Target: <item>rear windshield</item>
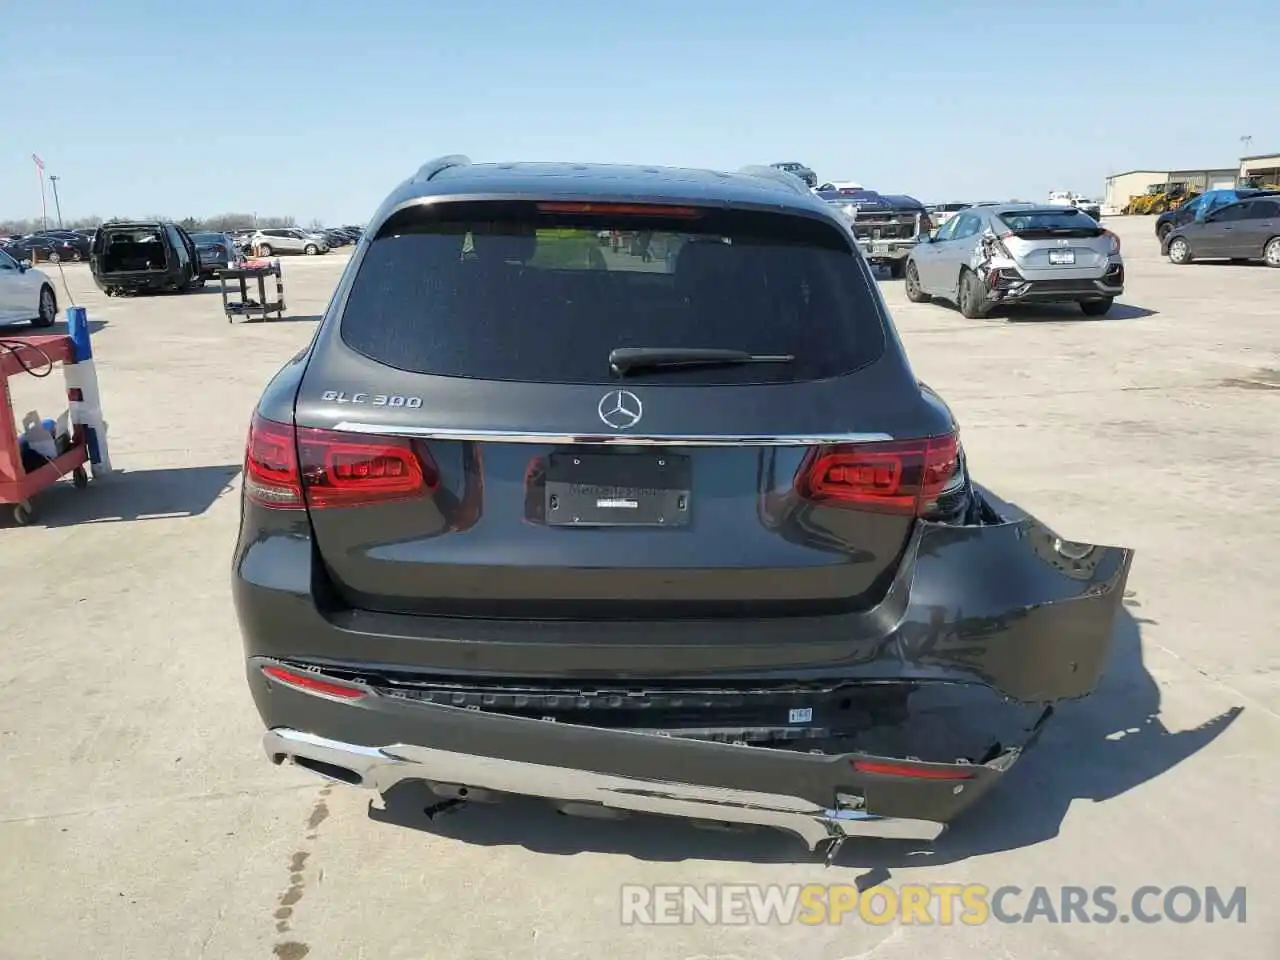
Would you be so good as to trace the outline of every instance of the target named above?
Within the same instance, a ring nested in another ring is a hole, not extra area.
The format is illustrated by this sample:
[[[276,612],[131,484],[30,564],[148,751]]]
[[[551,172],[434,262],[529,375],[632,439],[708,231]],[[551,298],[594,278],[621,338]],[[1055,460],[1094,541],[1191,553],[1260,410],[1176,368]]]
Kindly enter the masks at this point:
[[[885,348],[884,322],[867,274],[843,234],[825,222],[801,217],[731,211],[686,211],[689,216],[659,219],[612,214],[555,214],[536,211],[533,205],[505,205],[499,218],[481,204],[451,204],[445,219],[425,220],[415,212],[383,229],[367,250],[350,289],[341,321],[341,337],[350,348],[387,365],[417,373],[496,380],[597,384],[611,382],[608,355],[617,347],[716,348],[795,357],[791,363],[642,372],[632,376],[673,384],[756,383],[822,379],[845,374],[877,359]]]
[[[100,235],[105,238],[107,245],[112,247],[130,245],[139,245],[164,243],[159,228],[149,227],[136,229],[112,229]]]
[[[1098,224],[1086,214],[1074,208],[1063,208],[1059,210],[1038,210],[1007,212],[999,215],[999,219],[1012,230],[1016,232],[1046,230],[1050,231],[1063,230],[1098,230]]]

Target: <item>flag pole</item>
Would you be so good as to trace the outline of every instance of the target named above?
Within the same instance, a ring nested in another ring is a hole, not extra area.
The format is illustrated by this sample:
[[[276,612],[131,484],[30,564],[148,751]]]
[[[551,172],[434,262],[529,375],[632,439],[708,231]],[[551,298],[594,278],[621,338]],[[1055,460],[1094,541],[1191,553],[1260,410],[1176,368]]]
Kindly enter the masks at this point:
[[[33,153],[32,158],[36,166],[38,179],[40,184],[42,204],[42,229],[48,229],[47,205],[47,201],[44,176],[44,166],[43,162],[39,156]]]

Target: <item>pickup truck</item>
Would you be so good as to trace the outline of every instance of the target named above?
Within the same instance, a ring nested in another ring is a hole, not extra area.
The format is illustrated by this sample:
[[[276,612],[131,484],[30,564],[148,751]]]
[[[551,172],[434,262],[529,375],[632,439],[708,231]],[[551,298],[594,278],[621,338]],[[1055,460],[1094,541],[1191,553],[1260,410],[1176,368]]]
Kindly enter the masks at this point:
[[[1097,201],[1091,200],[1081,195],[1065,191],[1055,191],[1050,193],[1048,201],[1049,205],[1074,206],[1097,221],[1101,219],[1101,206]]]
[[[851,221],[859,246],[867,260],[874,265],[887,266],[893,279],[903,278],[907,258],[921,236],[932,232],[934,225],[924,204],[911,196],[882,194],[856,184],[828,183],[817,188],[816,193],[822,199],[836,207]]]

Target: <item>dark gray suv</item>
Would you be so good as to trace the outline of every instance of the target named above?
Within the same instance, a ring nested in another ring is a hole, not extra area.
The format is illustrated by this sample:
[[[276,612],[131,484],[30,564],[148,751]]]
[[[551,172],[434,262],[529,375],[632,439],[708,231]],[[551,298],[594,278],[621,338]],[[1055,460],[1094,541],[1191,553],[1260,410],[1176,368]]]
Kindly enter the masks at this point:
[[[408,780],[452,801],[523,794],[550,799],[565,813],[634,811],[788,829],[831,854],[846,835],[930,839],[999,780],[1060,699],[1088,694],[1098,682],[1131,561],[1129,550],[1066,542],[1032,518],[1005,519],[971,483],[952,412],[913,372],[847,221],[790,177],[762,168],[740,173],[617,166],[470,162],[454,156],[428,163],[386,198],[345,270],[313,342],[266,387],[249,430],[233,584],[252,694],[266,726],[266,753],[335,780],[384,792]]]

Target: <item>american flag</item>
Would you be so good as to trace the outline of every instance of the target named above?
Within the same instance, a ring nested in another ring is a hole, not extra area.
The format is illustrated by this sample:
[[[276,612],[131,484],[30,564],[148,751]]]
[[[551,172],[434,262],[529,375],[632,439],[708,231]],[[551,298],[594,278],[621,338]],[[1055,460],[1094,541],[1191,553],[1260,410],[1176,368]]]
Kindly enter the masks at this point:
[[[37,166],[42,173],[44,169],[44,164],[41,158],[37,155],[33,153],[32,158],[34,162]]]

